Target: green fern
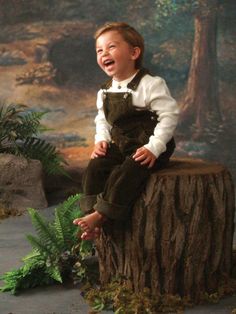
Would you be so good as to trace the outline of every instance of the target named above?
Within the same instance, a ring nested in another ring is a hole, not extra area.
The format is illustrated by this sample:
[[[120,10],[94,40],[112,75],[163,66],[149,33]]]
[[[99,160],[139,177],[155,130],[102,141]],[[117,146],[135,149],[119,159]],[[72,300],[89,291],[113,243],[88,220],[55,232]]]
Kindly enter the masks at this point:
[[[33,224],[35,228],[38,235],[38,243],[40,242],[39,241],[44,244],[44,247],[49,247],[54,251],[59,252],[61,251],[61,247],[57,240],[58,240],[55,234],[55,231],[53,225],[52,225],[45,220],[35,209],[29,207],[28,211],[31,217],[32,224]],[[32,238],[36,239],[37,238],[32,236],[31,235],[30,240],[31,242]]]
[[[55,217],[54,226],[58,241],[61,241],[61,245],[64,245],[64,249],[65,248],[69,246],[67,245],[76,244],[78,240],[77,236],[77,232],[78,232],[77,228],[74,228],[74,233],[71,229],[71,221],[72,221],[76,218],[82,217],[84,215],[83,214],[78,205],[78,201],[75,201],[75,200],[74,196],[70,196],[62,205],[55,209]],[[71,232],[73,232],[73,235],[71,235]]]
[[[36,113],[38,114],[32,114],[27,112],[27,107],[21,104],[17,105],[10,104],[9,106],[2,106],[0,109],[0,142],[3,149],[10,146],[17,147],[16,140],[24,140],[25,138],[33,136],[34,134],[38,134],[39,132],[40,121],[39,121],[46,112]]]
[[[50,256],[52,254],[52,250],[45,244],[39,239],[36,237],[32,235],[26,235],[27,239],[30,243],[34,251],[34,252],[39,253],[43,256]]]
[[[28,110],[27,106],[21,104],[17,105],[12,104],[0,107],[0,153],[6,153],[18,155],[21,155],[27,158],[40,160],[47,174],[59,174],[68,175],[62,166],[67,163],[62,156],[57,152],[56,147],[49,143],[48,143],[41,139],[36,137],[41,133],[48,129],[42,125],[40,121],[47,111],[39,112],[32,112]]]
[[[56,281],[60,283],[69,276],[76,276],[76,281],[81,281],[89,276],[86,263],[84,261],[85,257],[91,255],[93,251],[93,244],[89,241],[84,241],[78,238],[78,227],[73,224],[74,218],[83,216],[78,204],[80,196],[81,195],[77,194],[70,197],[62,204],[55,209],[55,218],[53,222],[48,222],[34,209],[30,208],[28,211],[36,231],[36,235],[27,235],[27,238],[31,245],[33,250],[23,258],[24,266],[17,270],[13,270],[3,275],[0,279],[4,280],[5,284],[0,291],[10,291],[14,294],[23,289],[52,283]]]
[[[55,212],[55,217],[54,228],[56,237],[58,242],[62,248],[66,249],[66,248],[71,241],[71,231],[66,227],[67,223],[66,219],[64,217],[62,212],[58,209],[56,209]]]
[[[42,255],[38,252],[36,251],[31,251],[31,252],[27,254],[23,259],[22,257],[22,261],[27,263],[28,261],[35,258],[38,258]]]
[[[18,150],[20,154],[28,158],[32,159],[36,159],[40,160],[47,174],[56,174],[60,173],[64,175],[69,176],[68,175],[61,165],[66,163],[66,162],[62,156],[57,153],[56,147],[49,143],[48,143],[44,140],[38,138],[32,137],[30,137],[25,139],[18,148]]]
[[[22,116],[22,124],[20,125],[18,131],[20,135],[21,133],[22,139],[23,139],[34,136],[34,135],[38,135],[48,130],[48,128],[47,128],[41,124],[40,120],[44,117],[44,115],[48,113],[48,111],[44,111],[42,112],[29,112],[23,115]]]
[[[4,280],[5,284],[3,287],[0,287],[0,291],[4,292],[9,291],[14,294],[17,294],[21,290],[32,288],[37,286],[48,285],[54,283],[55,281],[51,276],[47,270],[45,266],[45,262],[39,257],[35,258],[29,261],[23,266],[16,270],[13,270],[4,274],[0,279]]]
[[[48,267],[48,270],[47,271],[51,278],[58,282],[62,283],[63,282],[63,278],[62,277],[60,268],[57,266],[51,266],[53,267]]]

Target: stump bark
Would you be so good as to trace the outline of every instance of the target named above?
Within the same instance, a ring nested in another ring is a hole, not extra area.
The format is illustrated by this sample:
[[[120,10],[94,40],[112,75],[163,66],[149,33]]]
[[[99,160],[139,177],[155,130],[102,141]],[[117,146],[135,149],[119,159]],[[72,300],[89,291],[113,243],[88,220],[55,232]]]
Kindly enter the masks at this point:
[[[152,295],[163,294],[177,294],[183,297],[188,296],[197,303],[204,293],[211,293],[217,290],[222,279],[229,278],[232,264],[232,249],[234,226],[234,215],[235,209],[233,181],[229,172],[223,165],[198,160],[176,158],[171,160],[168,168],[152,174],[143,192],[134,207],[130,218],[123,222],[110,221],[104,224],[100,238],[96,242],[100,272],[100,279],[103,284],[110,282],[113,277],[123,276],[131,281],[134,291],[141,292],[144,287],[150,287]]]

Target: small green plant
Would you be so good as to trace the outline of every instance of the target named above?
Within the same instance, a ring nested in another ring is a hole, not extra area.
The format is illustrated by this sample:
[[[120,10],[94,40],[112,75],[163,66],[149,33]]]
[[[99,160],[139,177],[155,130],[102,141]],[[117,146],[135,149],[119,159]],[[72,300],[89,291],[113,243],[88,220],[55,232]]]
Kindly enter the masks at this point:
[[[27,158],[40,160],[47,174],[55,174],[62,173],[66,175],[66,173],[62,165],[66,163],[62,156],[57,151],[55,146],[37,137],[41,133],[49,129],[43,126],[40,121],[47,112],[34,112],[29,110],[27,106],[20,104],[17,105],[13,104],[5,105],[0,106],[0,153],[7,153],[17,155],[21,155]]]
[[[185,308],[194,306],[194,300],[189,296],[182,297],[178,295],[164,294],[152,294],[150,288],[145,288],[140,292],[134,292],[131,281],[125,278],[119,277],[121,278],[115,278],[109,283],[99,287],[85,287],[84,296],[94,313],[99,313],[103,310],[113,310],[115,314],[146,314],[169,313],[183,314]],[[213,293],[203,293],[201,296],[200,303],[218,303],[221,298],[227,295],[235,294],[236,288],[236,282],[234,278],[221,283],[219,289]]]
[[[134,292],[130,281],[123,278],[113,280],[108,284],[96,289],[90,287],[84,294],[93,311],[96,313],[98,313],[103,310],[113,310],[115,314],[141,314],[172,313],[183,313],[184,308],[187,306],[192,306],[192,304],[188,298],[182,298],[177,295],[164,295],[156,294],[154,297],[151,293],[150,289],[146,288],[141,292],[137,293]]]
[[[31,244],[33,249],[32,252],[23,258],[24,265],[17,270],[13,270],[6,273],[0,277],[5,282],[4,286],[0,288],[0,291],[11,291],[14,295],[24,289],[57,282],[62,283],[70,279],[79,282],[89,282],[90,278],[90,273],[87,268],[86,259],[93,254],[93,244],[89,241],[81,240],[78,236],[78,226],[73,225],[73,220],[78,217],[82,217],[82,213],[79,207],[78,202],[80,195],[78,194],[68,198],[65,202],[58,206],[55,210],[55,218],[53,222],[49,222],[34,209],[28,209],[31,219],[36,231],[36,235],[27,235],[27,239]]]
[[[185,308],[194,306],[194,302],[190,296],[180,297],[179,295],[161,294],[152,294],[149,288],[144,288],[142,292],[134,292],[132,285],[132,282],[123,276],[118,277],[120,278],[114,278],[109,283],[102,285],[98,285],[95,287],[88,285],[83,287],[83,294],[90,306],[93,312],[90,313],[99,313],[103,310],[112,310],[116,314],[146,314],[169,313],[183,314]],[[216,303],[225,296],[230,295],[235,295],[236,291],[236,251],[233,251],[233,261],[232,278],[223,278],[220,282],[218,290],[212,293],[203,293],[200,299],[200,303]],[[236,309],[234,309],[231,314],[236,314]]]

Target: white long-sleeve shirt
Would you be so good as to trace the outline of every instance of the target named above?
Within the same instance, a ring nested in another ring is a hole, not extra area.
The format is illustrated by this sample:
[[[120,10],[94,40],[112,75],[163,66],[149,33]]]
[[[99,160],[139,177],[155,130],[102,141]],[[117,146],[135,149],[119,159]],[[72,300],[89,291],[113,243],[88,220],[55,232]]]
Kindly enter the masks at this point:
[[[113,80],[110,88],[106,92],[128,92],[132,93],[132,97],[133,105],[137,107],[144,108],[157,113],[159,123],[155,127],[153,135],[149,139],[149,143],[143,145],[158,158],[160,154],[166,150],[166,145],[172,137],[177,124],[179,112],[179,108],[175,100],[171,96],[168,88],[164,80],[157,76],[153,77],[147,73],[141,80],[136,90],[127,89],[127,84],[132,80],[135,75],[125,80],[120,82]],[[97,95],[97,105],[98,113],[95,119],[96,128],[95,143],[102,141],[111,142],[111,137],[110,133],[112,126],[107,121],[103,109],[103,95],[104,91],[100,89]]]

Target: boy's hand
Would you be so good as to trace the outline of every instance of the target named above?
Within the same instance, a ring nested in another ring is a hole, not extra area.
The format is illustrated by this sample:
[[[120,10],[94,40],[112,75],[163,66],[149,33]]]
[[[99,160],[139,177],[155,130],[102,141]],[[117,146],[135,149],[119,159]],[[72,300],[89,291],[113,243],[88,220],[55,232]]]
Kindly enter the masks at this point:
[[[97,157],[101,156],[105,156],[107,151],[108,143],[105,141],[101,141],[97,143],[96,143],[94,147],[94,149],[91,155],[91,159],[97,158]]]
[[[156,158],[156,156],[150,151],[146,148],[145,147],[141,147],[139,148],[138,148],[133,156],[133,159],[136,161],[140,162],[141,165],[147,165],[149,169],[150,168],[154,165]]]

